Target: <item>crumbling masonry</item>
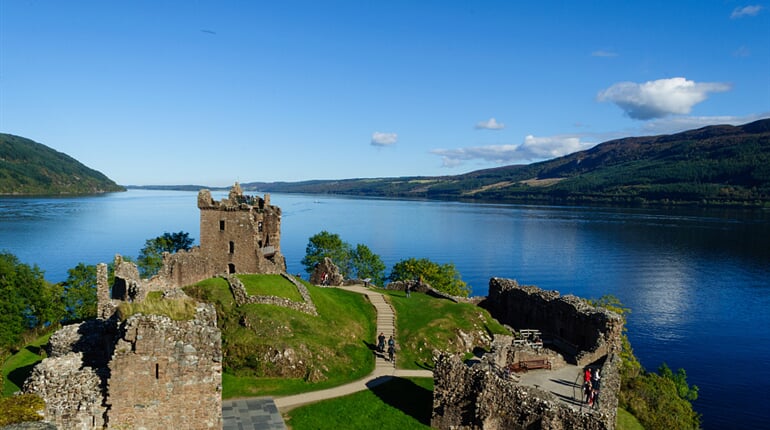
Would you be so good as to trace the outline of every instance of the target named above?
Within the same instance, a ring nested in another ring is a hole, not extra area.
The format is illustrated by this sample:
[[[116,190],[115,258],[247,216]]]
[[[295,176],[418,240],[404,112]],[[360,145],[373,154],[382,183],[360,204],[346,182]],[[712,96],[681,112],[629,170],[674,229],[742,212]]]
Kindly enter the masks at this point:
[[[524,329],[538,329],[542,334],[545,347],[532,348],[515,342],[510,335],[496,339],[491,352],[472,364],[465,363],[457,356],[438,354],[434,371],[434,402],[431,426],[440,429],[463,429],[564,430],[569,429],[614,430],[620,380],[619,369],[621,361],[619,354],[621,346],[622,318],[612,312],[594,307],[574,296],[560,296],[558,292],[541,290],[535,287],[521,287],[513,280],[494,278],[490,280],[488,297],[480,305],[488,309],[493,316],[516,331]],[[567,379],[557,379],[555,383],[565,385],[575,384],[577,399],[559,395],[541,386],[522,383],[523,378],[509,371],[517,364],[528,360],[548,360],[549,368],[535,371],[547,372],[542,380],[555,380],[549,374],[560,368],[570,375]],[[600,369],[602,375],[601,400],[593,409],[583,405],[579,375],[586,366]]]

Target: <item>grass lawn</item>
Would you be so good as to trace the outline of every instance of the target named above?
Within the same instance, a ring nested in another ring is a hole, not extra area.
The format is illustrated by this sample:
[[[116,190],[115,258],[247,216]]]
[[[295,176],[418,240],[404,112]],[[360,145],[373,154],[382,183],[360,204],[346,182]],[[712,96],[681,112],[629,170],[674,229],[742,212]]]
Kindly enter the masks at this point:
[[[381,430],[422,429],[429,429],[432,409],[432,400],[433,380],[429,378],[395,378],[390,381],[368,390],[298,408],[291,411],[284,417],[288,426],[294,430],[349,429],[375,428]]]
[[[280,275],[261,275],[239,274],[238,277],[244,285],[247,293],[252,296],[273,296],[285,298],[297,302],[303,302],[302,297],[295,286],[287,279]]]
[[[630,413],[624,409],[619,407],[617,411],[616,430],[644,430],[644,428],[638,420]]]
[[[2,392],[2,397],[12,396],[16,391],[20,391],[23,383],[30,374],[33,367],[45,357],[45,352],[41,349],[48,341],[52,333],[49,333],[38,338],[11,356],[3,363],[2,370],[3,381]]]
[[[399,367],[409,369],[432,368],[432,350],[437,349],[445,351],[464,352],[457,332],[461,330],[466,333],[483,332],[490,334],[510,334],[502,325],[489,315],[487,311],[475,305],[464,303],[455,303],[449,300],[438,298],[421,293],[412,293],[410,298],[406,298],[404,291],[395,291],[381,290],[389,297],[396,313],[397,323],[397,359]]]
[[[223,378],[223,398],[269,395],[285,395],[328,388],[362,378],[374,370],[374,357],[368,345],[375,336],[376,322],[374,307],[361,295],[342,290],[307,286],[320,316],[314,316],[278,306],[259,304],[235,305],[226,282],[222,279],[211,279],[184,289],[189,295],[216,305],[219,326],[223,336],[224,373]],[[269,361],[260,358],[290,349],[308,372],[295,376],[281,376]]]

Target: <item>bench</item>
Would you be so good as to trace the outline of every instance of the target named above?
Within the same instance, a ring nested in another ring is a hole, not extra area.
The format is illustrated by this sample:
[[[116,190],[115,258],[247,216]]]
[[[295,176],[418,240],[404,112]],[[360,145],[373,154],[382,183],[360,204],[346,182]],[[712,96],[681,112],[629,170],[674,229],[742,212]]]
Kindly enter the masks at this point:
[[[519,361],[519,367],[524,369],[526,371],[536,369],[551,369],[551,362],[547,359],[538,359],[534,360]]]

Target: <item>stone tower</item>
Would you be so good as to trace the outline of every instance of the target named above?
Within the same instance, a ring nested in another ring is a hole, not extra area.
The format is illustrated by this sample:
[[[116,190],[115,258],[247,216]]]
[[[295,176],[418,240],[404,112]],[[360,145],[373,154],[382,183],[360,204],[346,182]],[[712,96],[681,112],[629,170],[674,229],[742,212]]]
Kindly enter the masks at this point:
[[[215,273],[265,273],[278,274],[286,271],[285,259],[280,250],[280,235],[281,211],[279,207],[271,205],[269,193],[263,198],[244,195],[239,183],[235,183],[231,189],[227,198],[217,202],[212,199],[210,191],[205,189],[198,193],[198,206],[200,210],[200,243],[201,253],[207,257]]]

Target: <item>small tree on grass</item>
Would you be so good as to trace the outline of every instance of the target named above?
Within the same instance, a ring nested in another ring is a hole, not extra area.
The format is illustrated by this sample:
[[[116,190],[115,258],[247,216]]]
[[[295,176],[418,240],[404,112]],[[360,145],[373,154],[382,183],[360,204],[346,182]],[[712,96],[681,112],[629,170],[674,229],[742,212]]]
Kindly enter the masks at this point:
[[[437,290],[454,296],[467,297],[470,293],[470,288],[461,278],[460,274],[452,263],[439,264],[425,258],[418,259],[414,258],[402,260],[394,265],[389,276],[390,281],[404,281],[408,280],[421,279]]]
[[[357,278],[362,279],[370,278],[372,283],[376,285],[382,285],[384,282],[386,266],[378,255],[373,253],[366,245],[358,244],[351,255],[351,265],[356,274]]]

